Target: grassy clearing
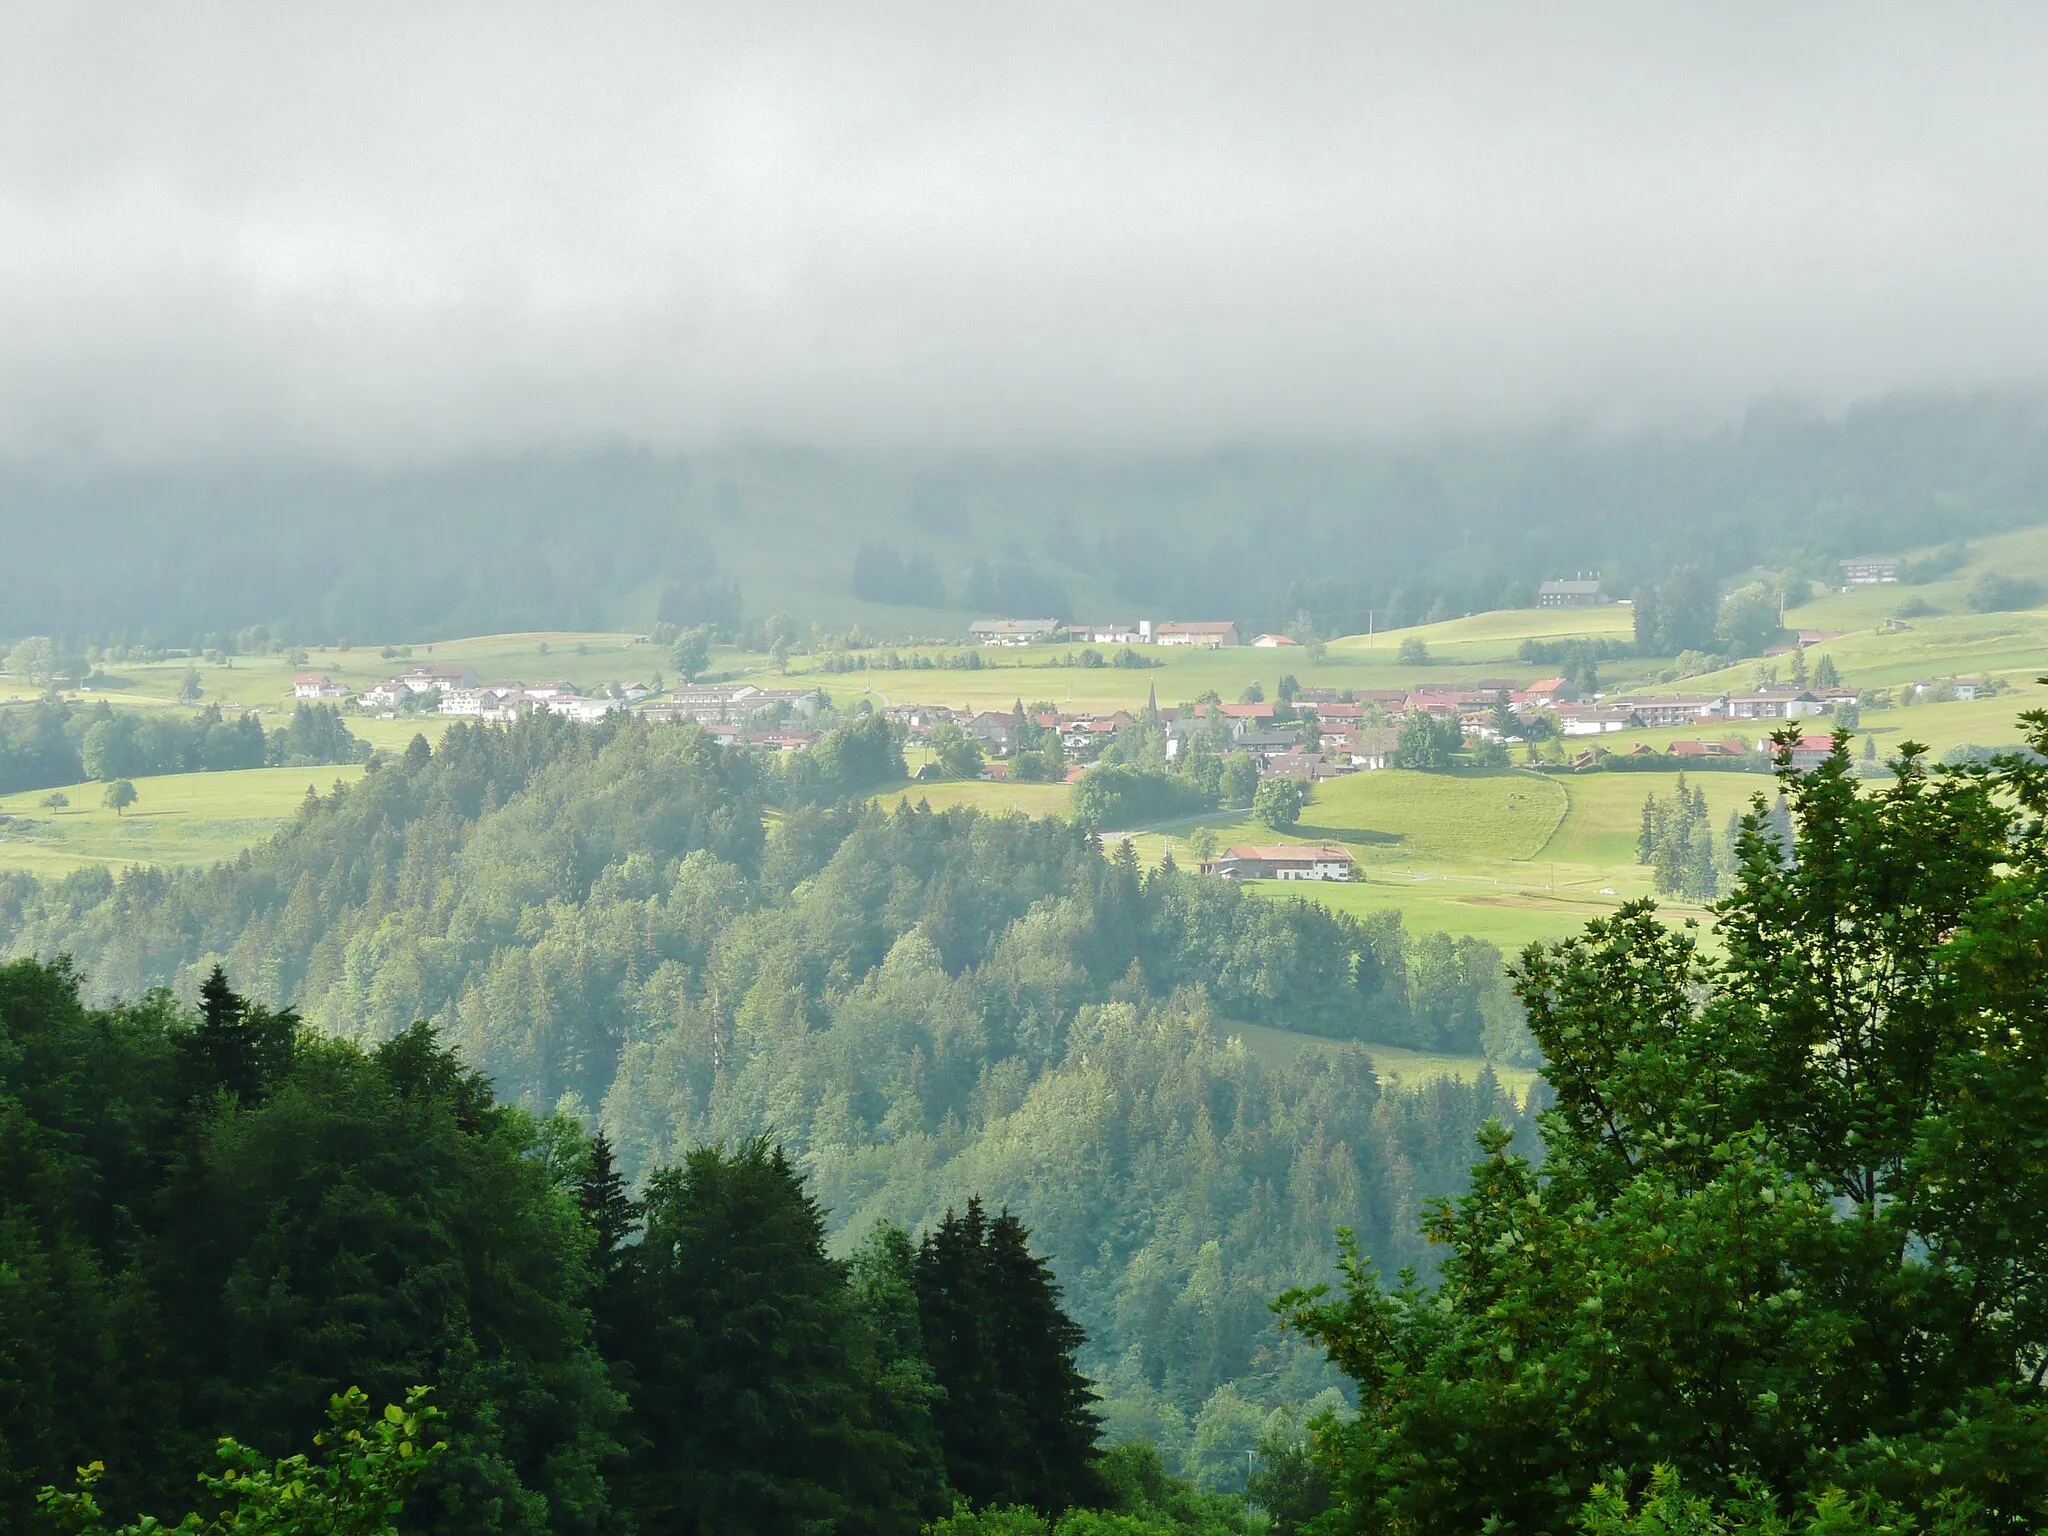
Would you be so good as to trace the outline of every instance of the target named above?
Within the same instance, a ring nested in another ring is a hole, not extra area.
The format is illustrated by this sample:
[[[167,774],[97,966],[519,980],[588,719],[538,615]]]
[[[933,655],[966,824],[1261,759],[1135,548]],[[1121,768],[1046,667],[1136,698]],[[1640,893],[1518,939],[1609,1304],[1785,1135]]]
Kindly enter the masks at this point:
[[[1532,859],[1551,837],[1569,808],[1566,791],[1556,778],[1515,770],[1485,773],[1427,774],[1391,769],[1350,775],[1318,786],[1300,824],[1281,836],[1239,812],[1201,820],[1216,832],[1219,845],[1253,842],[1338,842],[1348,847],[1361,864],[1405,867],[1410,864]],[[1184,831],[1140,835],[1136,840],[1141,857],[1157,861],[1170,837],[1178,848],[1196,823],[1191,821]]]
[[[1471,1081],[1490,1065],[1483,1058],[1440,1055],[1370,1042],[1341,1041],[1255,1024],[1231,1024],[1223,1027],[1243,1041],[1248,1051],[1265,1065],[1287,1066],[1309,1052],[1333,1054],[1355,1043],[1370,1054],[1382,1079],[1410,1087],[1444,1076]],[[1519,1096],[1525,1096],[1540,1074],[1534,1069],[1492,1064],[1497,1079]]]
[[[0,866],[57,877],[88,865],[196,865],[227,859],[273,833],[298,807],[310,786],[326,794],[336,782],[353,783],[364,772],[360,766],[262,769],[152,777],[135,780],[139,800],[120,817],[102,805],[103,784],[86,783],[63,787],[71,805],[53,811],[38,804],[51,790],[26,791],[0,798],[0,812],[11,819],[0,825]]]

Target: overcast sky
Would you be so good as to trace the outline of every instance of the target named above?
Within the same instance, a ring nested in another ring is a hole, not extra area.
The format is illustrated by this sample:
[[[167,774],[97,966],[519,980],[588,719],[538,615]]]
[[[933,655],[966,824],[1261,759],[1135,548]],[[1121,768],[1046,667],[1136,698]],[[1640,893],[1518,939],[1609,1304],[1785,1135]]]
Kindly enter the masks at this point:
[[[2048,371],[2048,7],[2016,6],[1262,4],[813,4],[166,6],[15,2],[0,9],[0,454],[132,458],[255,453],[428,454],[624,438],[683,447],[750,435],[856,444],[1183,445],[1358,436],[1547,419],[1713,421],[1768,393],[1834,404],[1900,387],[2037,382]]]

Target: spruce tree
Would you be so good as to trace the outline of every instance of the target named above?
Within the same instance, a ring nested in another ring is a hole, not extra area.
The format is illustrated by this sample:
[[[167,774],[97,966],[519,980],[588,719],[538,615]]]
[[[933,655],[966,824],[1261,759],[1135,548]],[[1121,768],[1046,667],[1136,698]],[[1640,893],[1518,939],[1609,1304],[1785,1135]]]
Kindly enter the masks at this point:
[[[1643,806],[1637,846],[1637,863],[1645,867],[1655,862],[1659,828],[1659,807],[1653,790],[1647,794]]]
[[[781,1152],[762,1138],[731,1153],[700,1147],[681,1166],[657,1171],[648,1183],[638,1289],[646,1325],[632,1347],[631,1460],[622,1483],[642,1531],[774,1533],[850,1529],[914,1532],[922,1515],[908,1494],[916,1485],[913,1449],[877,1418],[876,1343],[839,1263],[825,1254],[823,1214]]]
[[[189,1091],[201,1095],[224,1089],[245,1102],[254,1102],[290,1065],[299,1027],[298,1015],[290,1010],[273,1013],[252,1006],[231,988],[222,968],[216,965],[200,989],[200,1014],[192,1029],[178,1040],[178,1051]]]
[[[1099,1496],[1094,1445],[1097,1427],[1092,1394],[1072,1361],[1084,1335],[1061,1308],[1059,1289],[1043,1261],[1030,1253],[1026,1228],[1006,1211],[991,1224],[978,1197],[958,1217],[951,1211],[921,1244],[915,1271],[927,1357],[947,1400],[939,1421],[950,1483],[976,1505],[1027,1504],[1050,1513]]]

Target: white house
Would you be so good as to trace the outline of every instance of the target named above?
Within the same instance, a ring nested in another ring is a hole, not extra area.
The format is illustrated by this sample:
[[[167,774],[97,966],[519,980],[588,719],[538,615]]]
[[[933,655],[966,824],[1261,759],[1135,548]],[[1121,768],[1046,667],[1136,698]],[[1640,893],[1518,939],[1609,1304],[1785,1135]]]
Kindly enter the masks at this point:
[[[295,698],[319,700],[342,700],[350,697],[351,691],[345,684],[336,682],[326,675],[301,674],[294,677],[293,692]]]
[[[1901,561],[1893,557],[1857,557],[1840,562],[1844,587],[1861,585],[1896,583]]]
[[[976,620],[969,627],[970,636],[984,645],[1019,646],[1029,645],[1040,638],[1058,633],[1064,628],[1057,619],[1020,619]]]
[[[1236,646],[1240,643],[1238,631],[1234,623],[1226,621],[1164,622],[1155,627],[1154,642],[1161,646],[1205,647],[1211,649]]]
[[[1298,646],[1298,642],[1285,634],[1269,633],[1262,633],[1252,638],[1251,645],[1256,648],[1277,648]]]
[[[1226,879],[1269,879],[1307,881],[1347,881],[1351,879],[1352,857],[1342,845],[1251,845],[1230,847],[1203,870]]]
[[[474,668],[466,665],[418,665],[408,668],[401,679],[414,694],[436,689],[459,688],[475,688],[478,679]]]

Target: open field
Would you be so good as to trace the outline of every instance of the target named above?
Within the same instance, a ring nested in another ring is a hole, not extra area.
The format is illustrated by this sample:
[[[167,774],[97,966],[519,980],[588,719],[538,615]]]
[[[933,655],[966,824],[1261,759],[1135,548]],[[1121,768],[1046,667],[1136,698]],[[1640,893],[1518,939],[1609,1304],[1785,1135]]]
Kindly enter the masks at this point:
[[[1333,1054],[1355,1043],[1369,1054],[1381,1079],[1412,1087],[1439,1077],[1454,1077],[1470,1081],[1489,1065],[1483,1058],[1440,1055],[1370,1042],[1341,1041],[1262,1025],[1233,1023],[1221,1027],[1244,1041],[1247,1050],[1264,1064],[1285,1065],[1312,1051]],[[1492,1064],[1497,1079],[1519,1096],[1525,1096],[1539,1075],[1535,1069]]]
[[[271,835],[297,809],[310,785],[324,794],[337,782],[352,783],[364,772],[360,766],[275,768],[151,777],[135,780],[138,802],[120,816],[100,803],[105,786],[91,782],[63,787],[70,806],[53,810],[39,805],[50,790],[26,791],[0,798],[0,812],[11,819],[0,825],[0,866],[55,877],[89,865],[123,867],[134,864],[173,866],[203,864],[234,857],[239,851]]]

